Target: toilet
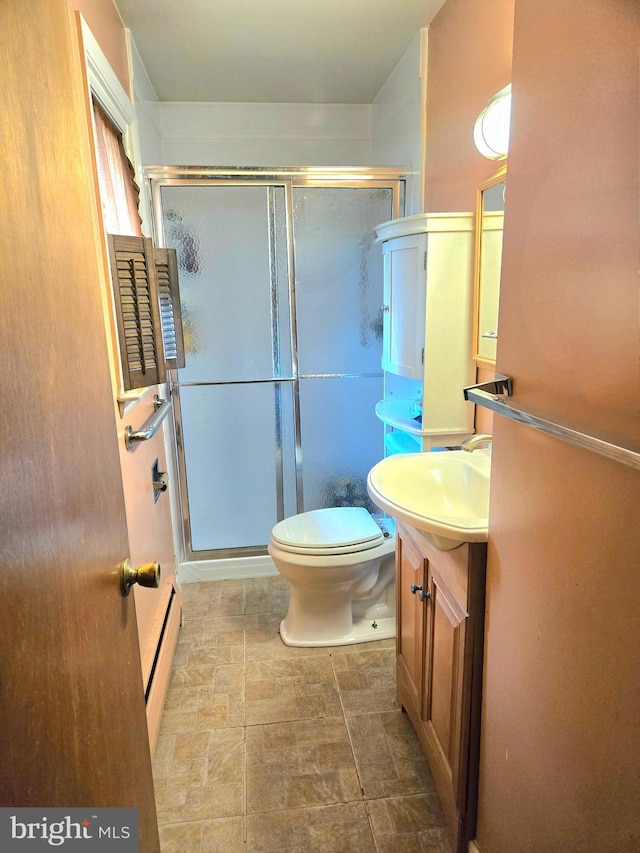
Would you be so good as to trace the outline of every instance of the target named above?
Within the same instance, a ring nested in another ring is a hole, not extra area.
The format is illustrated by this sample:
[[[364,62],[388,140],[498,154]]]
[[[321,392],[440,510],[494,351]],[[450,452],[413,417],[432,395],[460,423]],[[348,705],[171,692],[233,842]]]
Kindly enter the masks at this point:
[[[395,637],[395,537],[391,522],[377,522],[366,509],[359,507],[341,507],[315,510],[292,516],[276,524],[271,533],[268,551],[278,571],[289,581],[290,597],[288,612],[280,625],[280,635],[285,645],[304,647],[345,645]]]

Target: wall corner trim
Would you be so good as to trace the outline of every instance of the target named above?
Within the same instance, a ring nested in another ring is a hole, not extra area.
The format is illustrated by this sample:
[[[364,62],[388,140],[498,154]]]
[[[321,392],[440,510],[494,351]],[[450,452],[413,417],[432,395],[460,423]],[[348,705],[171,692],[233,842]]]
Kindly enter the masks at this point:
[[[136,120],[135,109],[131,100],[110,65],[102,49],[81,14],[76,13],[80,22],[84,53],[91,90],[122,132]]]

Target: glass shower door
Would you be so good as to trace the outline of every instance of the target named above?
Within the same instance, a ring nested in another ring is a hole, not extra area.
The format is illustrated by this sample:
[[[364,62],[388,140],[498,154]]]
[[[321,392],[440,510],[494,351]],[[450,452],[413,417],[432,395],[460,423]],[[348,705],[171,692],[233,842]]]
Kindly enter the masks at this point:
[[[178,185],[161,188],[165,244],[177,248],[185,341],[186,368],[179,370],[175,388],[182,453],[183,489],[187,495],[186,529],[192,552],[226,552],[241,549],[246,554],[262,551],[275,521],[297,511],[294,427],[296,402],[292,375],[291,316],[284,186]]]
[[[375,226],[392,218],[393,193],[389,187],[305,186],[293,188],[296,279],[296,305],[304,496],[303,505],[305,510],[331,506],[363,506],[376,511],[366,492],[366,479],[369,469],[383,457],[383,428],[375,413],[376,403],[384,397],[381,364],[382,340],[382,252],[375,242]]]

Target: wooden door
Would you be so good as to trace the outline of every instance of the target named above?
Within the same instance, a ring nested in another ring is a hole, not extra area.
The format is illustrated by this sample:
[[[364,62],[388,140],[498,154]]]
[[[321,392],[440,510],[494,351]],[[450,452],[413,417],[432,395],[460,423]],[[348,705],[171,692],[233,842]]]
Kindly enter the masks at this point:
[[[140,809],[141,852],[159,850],[133,598],[120,596],[118,566],[127,553],[127,535],[102,300],[103,261],[98,246],[87,120],[82,101],[80,64],[70,22],[67,0],[5,0],[0,6],[0,43],[3,59],[3,120],[0,124],[0,206],[3,212],[0,233],[0,347],[4,379],[0,418],[0,601],[0,806],[132,806]]]
[[[445,777],[452,789],[455,802],[459,808],[465,806],[465,793],[466,757],[462,742],[468,738],[468,721],[465,713],[468,703],[465,696],[465,683],[469,681],[469,675],[465,672],[466,636],[468,614],[430,562],[428,570],[429,588],[429,605],[427,611],[424,707],[423,718],[425,722],[426,736],[432,747],[433,755],[440,765],[440,775]]]
[[[397,663],[399,701],[402,705],[409,698],[409,711],[418,712],[421,706],[424,657],[423,644],[424,602],[419,593],[426,589],[424,565],[424,558],[404,532],[402,527],[398,526],[396,551],[397,555]]]

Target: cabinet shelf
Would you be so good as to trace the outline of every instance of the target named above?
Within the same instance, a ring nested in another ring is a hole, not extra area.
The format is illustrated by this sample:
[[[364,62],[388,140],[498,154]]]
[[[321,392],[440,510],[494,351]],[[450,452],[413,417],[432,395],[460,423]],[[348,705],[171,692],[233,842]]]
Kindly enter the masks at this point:
[[[394,431],[387,434],[385,441],[385,446],[388,453],[417,452],[444,447],[458,447],[462,440],[473,433],[473,427],[450,426],[440,423],[431,423],[430,418],[422,413],[422,424],[414,419],[421,414],[421,405],[414,400],[387,399],[377,403],[375,409],[376,416],[388,427]]]
[[[407,453],[417,453],[422,451],[422,444],[419,438],[404,432],[398,431],[393,431],[386,434],[385,439],[385,447],[386,455],[402,454]]]
[[[422,436],[427,434],[422,428],[421,420],[417,422],[416,417],[421,417],[422,413],[420,404],[413,400],[403,400],[387,399],[376,403],[375,412],[378,418],[388,426],[416,436]]]

